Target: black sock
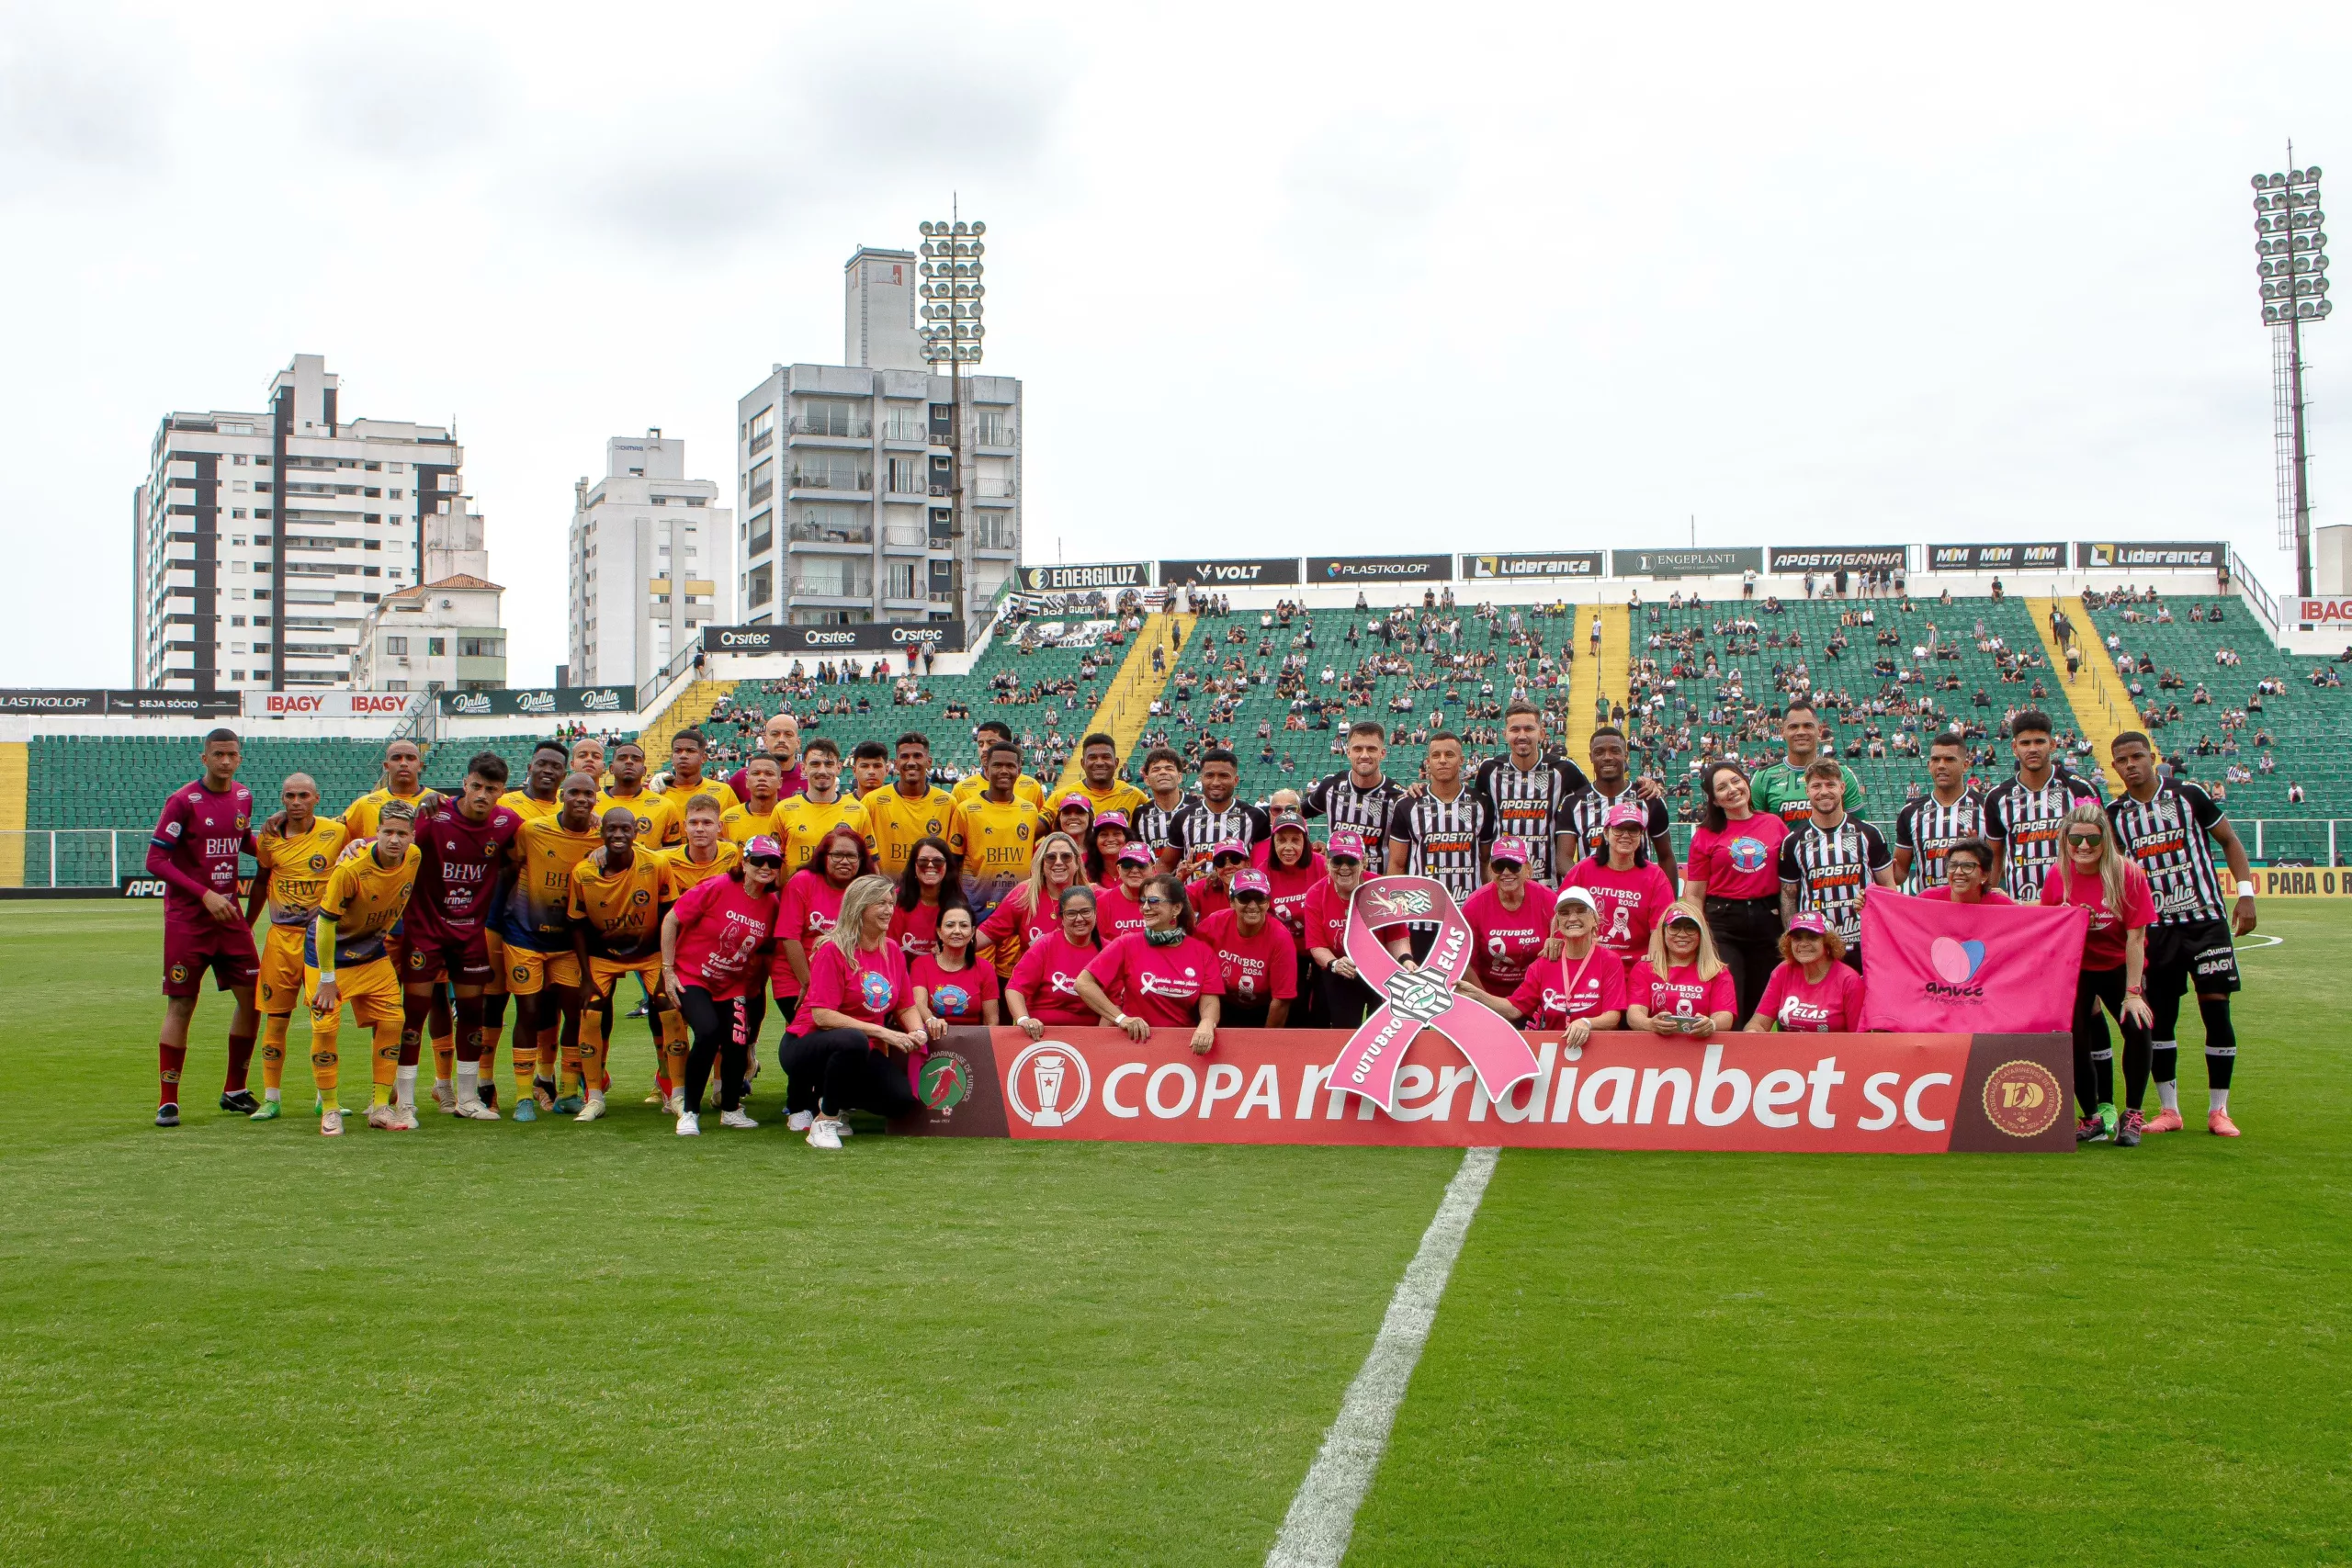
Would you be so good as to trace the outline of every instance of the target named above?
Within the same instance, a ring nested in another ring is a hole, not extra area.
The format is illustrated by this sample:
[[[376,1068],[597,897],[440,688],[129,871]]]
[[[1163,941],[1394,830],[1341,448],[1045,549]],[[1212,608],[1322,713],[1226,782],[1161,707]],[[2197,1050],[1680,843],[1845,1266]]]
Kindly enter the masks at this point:
[[[2125,1098],[2119,1108],[2124,1111],[2135,1111],[2141,1108],[2149,1078],[2152,1052],[2150,1043],[2138,1030],[2126,1030],[2123,1052]]]
[[[2151,1077],[2158,1084],[2176,1082],[2177,1075],[2177,1042],[2171,1040],[2162,1040],[2152,1043]]]
[[[2092,1062],[2096,1081],[2096,1091],[2094,1106],[2112,1103],[2114,1097],[2114,1054],[2111,1047],[2092,1053]]]
[[[2225,1089],[2230,1087],[2237,1047],[2228,997],[2199,998],[2199,1009],[2206,1027],[2206,1055],[2210,1087]]]

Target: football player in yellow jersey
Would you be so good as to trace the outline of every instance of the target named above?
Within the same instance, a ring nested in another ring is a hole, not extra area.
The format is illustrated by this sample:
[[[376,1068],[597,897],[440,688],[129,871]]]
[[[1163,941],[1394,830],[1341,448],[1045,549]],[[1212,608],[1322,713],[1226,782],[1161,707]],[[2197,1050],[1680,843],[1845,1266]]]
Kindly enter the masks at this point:
[[[562,809],[558,789],[569,768],[569,751],[561,743],[550,739],[538,742],[526,769],[522,788],[506,791],[495,803],[526,822],[554,818]],[[491,973],[483,992],[484,1014],[480,1077],[487,1102],[494,1105],[494,1059],[506,1021],[510,965],[505,952],[505,938],[501,918],[494,912],[484,930]],[[544,1043],[523,1028],[518,1010],[515,1044],[511,1053],[512,1070],[518,1085],[526,1086],[544,1050],[546,1066],[542,1075],[552,1080],[557,1048],[551,1036]],[[527,1114],[518,1106],[517,1116],[535,1120],[536,1111]]]
[[[422,858],[413,842],[414,810],[405,802],[388,802],[380,809],[375,840],[334,866],[325,880],[303,943],[304,993],[311,1009],[313,1071],[322,1108],[321,1130],[324,1135],[341,1135],[341,1110],[336,1103],[340,1010],[348,1002],[356,1021],[370,1029],[373,1094],[368,1124],[389,1130],[415,1130],[414,1066],[400,1066],[403,1009],[402,984],[388,952],[387,936],[406,908]]]
[[[731,871],[741,861],[741,846],[722,835],[720,808],[715,797],[704,793],[686,802],[685,841],[665,852],[673,897],[680,897],[708,877]]]
[[[396,739],[386,745],[379,787],[354,800],[345,810],[341,818],[351,841],[374,838],[381,807],[395,799],[420,809],[424,797],[431,794],[421,783],[422,753],[415,741]]]
[[[928,738],[918,732],[909,732],[896,740],[896,781],[862,796],[878,873],[898,878],[917,844],[927,836],[944,840],[951,851],[950,875],[955,875],[967,846],[962,810],[948,792],[930,784],[931,753]]]
[[[1106,811],[1118,811],[1131,819],[1148,797],[1143,790],[1117,777],[1118,754],[1115,739],[1107,733],[1097,732],[1087,735],[1081,742],[1080,790],[1089,798],[1095,818]]]
[[[801,767],[808,782],[806,791],[780,804],[775,812],[775,832],[785,851],[785,879],[808,864],[819,843],[837,827],[848,825],[872,847],[873,837],[864,807],[840,790],[841,759],[837,744],[820,736],[808,741],[802,750]]]
[[[515,1119],[536,1121],[537,1109],[575,1111],[582,1108],[578,1092],[578,1040],[581,975],[575,961],[570,922],[571,874],[574,865],[603,844],[595,816],[596,782],[585,773],[571,773],[560,779],[559,816],[523,822],[509,848],[512,878],[503,886],[508,896],[502,908],[506,987],[518,1004],[514,1069],[518,1093]],[[536,1043],[537,1077],[528,1077],[524,1043]],[[556,1072],[559,1047],[563,1074],[559,1084]]]
[[[859,742],[853,750],[850,760],[851,783],[843,791],[849,797],[861,802],[876,790],[885,787],[890,783],[893,771],[891,751],[876,739]]]
[[[254,838],[258,874],[254,878],[245,913],[249,924],[266,904],[270,920],[261,948],[256,999],[261,1015],[264,1099],[251,1119],[274,1120],[281,1113],[282,1075],[290,1017],[302,992],[304,935],[348,836],[343,821],[315,814],[320,794],[310,774],[289,774],[281,784],[282,811],[266,821]]]
[[[755,754],[746,764],[746,785],[750,797],[741,804],[727,808],[722,815],[722,831],[727,839],[739,845],[755,836],[775,835],[777,808],[782,805],[776,794],[781,779],[781,766],[774,757]]]
[[[1012,744],[1012,731],[1004,721],[987,719],[976,725],[974,733],[980,753],[980,767],[959,781],[952,794],[959,806],[985,794],[990,787],[988,771],[988,756],[997,744]],[[1041,782],[1020,772],[1020,754],[1016,748],[1013,789],[1016,795],[1042,811],[1046,801],[1046,789]]]
[[[723,811],[743,803],[726,780],[707,775],[704,770],[707,756],[707,741],[700,731],[691,728],[680,731],[671,741],[671,769],[660,783],[660,794],[684,804],[697,794],[710,794],[717,799]]]
[[[1039,807],[1017,794],[1021,750],[1008,739],[991,744],[984,760],[988,790],[961,806],[967,839],[963,862],[964,884],[967,900],[984,917],[1012,886],[1027,879],[1034,846],[1048,829]]]
[[[661,990],[660,925],[671,897],[667,861],[656,850],[635,848],[639,820],[627,806],[609,807],[599,820],[602,847],[572,866],[569,903],[575,961],[582,976],[580,1063],[588,1098],[577,1119],[591,1122],[605,1114],[605,1058],[612,1006],[620,976],[635,974],[650,999],[658,1053],[657,1083],[666,1100],[684,1077],[688,1047],[687,1032]]]
[[[656,795],[644,787],[647,761],[642,747],[634,740],[623,740],[613,748],[610,784],[600,793],[596,808],[599,819],[614,806],[626,807],[638,822],[636,842],[648,851],[670,847],[684,840],[683,807],[687,797]]]

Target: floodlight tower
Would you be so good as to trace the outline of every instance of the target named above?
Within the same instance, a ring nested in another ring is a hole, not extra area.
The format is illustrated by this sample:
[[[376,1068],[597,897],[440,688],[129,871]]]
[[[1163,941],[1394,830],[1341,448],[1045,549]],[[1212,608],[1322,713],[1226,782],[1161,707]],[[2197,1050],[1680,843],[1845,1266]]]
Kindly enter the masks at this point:
[[[2271,328],[2274,382],[2274,419],[2279,547],[2295,554],[2298,597],[2311,597],[2314,589],[2308,485],[2301,330],[2331,314],[2319,166],[2253,175],[2263,321]]]
[[[945,361],[951,376],[950,511],[952,598],[959,619],[969,621],[967,584],[970,553],[966,501],[965,415],[961,388],[963,367],[981,362],[984,338],[983,265],[985,222],[954,216],[948,220],[921,222],[921,283],[923,357],[933,366]]]

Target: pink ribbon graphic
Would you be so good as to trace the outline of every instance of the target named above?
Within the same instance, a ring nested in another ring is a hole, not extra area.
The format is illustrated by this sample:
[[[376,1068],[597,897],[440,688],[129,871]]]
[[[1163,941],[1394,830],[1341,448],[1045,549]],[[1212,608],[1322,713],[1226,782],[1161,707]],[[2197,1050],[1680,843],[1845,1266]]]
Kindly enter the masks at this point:
[[[1392,1111],[1397,1076],[1407,1050],[1423,1027],[1443,1035],[1466,1056],[1488,1099],[1499,1104],[1511,1087],[1538,1074],[1537,1059],[1520,1032],[1486,1007],[1454,994],[1453,985],[1468,972],[1474,935],[1447,889],[1425,876],[1386,875],[1365,880],[1351,899],[1343,947],[1363,980],[1385,1000],[1353,1033],[1330,1070],[1329,1087],[1361,1095],[1385,1111]],[[1434,922],[1440,929],[1426,961],[1419,969],[1407,970],[1374,935],[1374,926]]]

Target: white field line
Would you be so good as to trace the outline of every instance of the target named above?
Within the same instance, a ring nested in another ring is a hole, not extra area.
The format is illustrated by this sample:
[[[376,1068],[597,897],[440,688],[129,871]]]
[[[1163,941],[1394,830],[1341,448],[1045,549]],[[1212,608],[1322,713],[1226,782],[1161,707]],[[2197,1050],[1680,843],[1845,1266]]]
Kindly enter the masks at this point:
[[[2274,935],[2257,934],[2236,944],[2236,952],[2247,952],[2283,944],[2283,938]]]
[[[1391,1430],[1466,1234],[1497,1164],[1497,1148],[1468,1148],[1392,1298],[1374,1346],[1347,1392],[1340,1409],[1296,1495],[1266,1561],[1269,1568],[1336,1568],[1347,1551],[1356,1514],[1379,1468]]]

